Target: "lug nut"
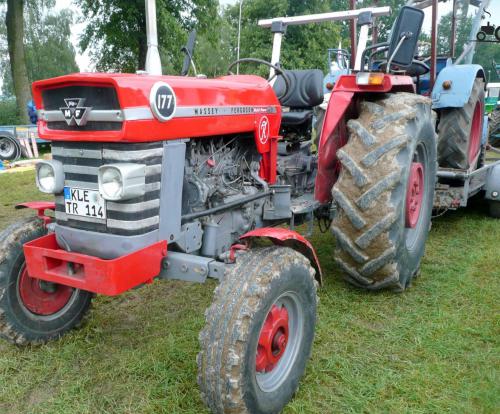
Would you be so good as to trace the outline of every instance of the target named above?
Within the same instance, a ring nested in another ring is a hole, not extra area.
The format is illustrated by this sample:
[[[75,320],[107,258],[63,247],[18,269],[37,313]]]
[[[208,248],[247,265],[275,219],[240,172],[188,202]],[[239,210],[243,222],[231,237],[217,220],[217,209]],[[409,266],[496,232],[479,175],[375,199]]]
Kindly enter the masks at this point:
[[[497,191],[493,191],[491,194],[493,198],[497,198],[499,194]]]

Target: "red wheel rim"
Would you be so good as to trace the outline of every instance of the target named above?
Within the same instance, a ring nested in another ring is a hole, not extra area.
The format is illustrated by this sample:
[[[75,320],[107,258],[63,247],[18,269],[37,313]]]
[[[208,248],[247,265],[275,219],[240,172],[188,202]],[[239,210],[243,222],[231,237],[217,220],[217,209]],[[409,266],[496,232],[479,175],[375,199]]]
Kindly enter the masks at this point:
[[[473,162],[479,150],[481,138],[482,128],[482,106],[481,102],[477,102],[474,111],[471,128],[470,137],[470,143],[468,152],[468,156],[469,164]]]
[[[267,316],[261,331],[259,338],[256,357],[256,372],[267,373],[273,370],[278,362],[284,354],[288,342],[289,328],[289,317],[287,309],[284,306],[280,308],[274,304]]]
[[[406,201],[406,228],[415,228],[418,222],[420,214],[424,191],[424,169],[422,164],[418,162],[414,162],[411,164],[410,175],[408,181]]]
[[[29,276],[25,265],[24,264],[20,274],[18,286],[20,299],[25,308],[36,315],[46,316],[51,315],[61,310],[69,301],[74,291],[72,287],[56,284],[49,284],[50,288],[42,288],[41,281]]]

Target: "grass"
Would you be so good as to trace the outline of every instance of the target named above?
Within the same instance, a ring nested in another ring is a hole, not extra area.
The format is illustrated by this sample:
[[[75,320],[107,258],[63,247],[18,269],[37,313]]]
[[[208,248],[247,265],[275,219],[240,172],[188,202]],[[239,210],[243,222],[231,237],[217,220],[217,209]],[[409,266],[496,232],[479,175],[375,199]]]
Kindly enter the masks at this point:
[[[500,411],[499,283],[500,241],[500,221],[488,218],[481,199],[470,208],[452,212],[434,220],[420,277],[405,294],[382,293],[371,294],[355,290],[339,280],[339,273],[332,260],[332,237],[327,234],[319,234],[312,238],[324,269],[326,284],[320,292],[319,318],[312,358],[296,396],[284,413],[496,413]],[[214,282],[201,285],[169,281],[158,282],[115,298],[97,297],[87,325],[54,343],[34,348],[18,348],[0,341],[0,413],[206,413],[196,386],[197,335],[203,324],[203,312],[211,300]],[[13,212],[12,204],[41,197],[33,187],[33,172],[0,175],[0,229],[26,211]]]

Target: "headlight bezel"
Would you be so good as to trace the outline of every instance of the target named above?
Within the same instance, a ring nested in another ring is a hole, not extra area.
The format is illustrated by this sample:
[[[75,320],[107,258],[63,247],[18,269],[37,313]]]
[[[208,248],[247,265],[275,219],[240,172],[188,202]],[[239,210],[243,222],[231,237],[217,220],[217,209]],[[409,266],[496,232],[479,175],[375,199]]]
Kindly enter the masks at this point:
[[[39,190],[44,193],[50,194],[54,194],[61,193],[64,189],[64,185],[65,177],[62,163],[57,160],[45,160],[39,161],[36,165],[36,184]],[[42,171],[47,168],[51,168],[53,174],[54,180],[52,187],[48,187],[42,184],[41,178],[42,179],[47,177],[40,177]]]
[[[117,201],[126,200],[142,196],[145,194],[145,186],[146,166],[142,164],[128,163],[119,163],[115,164],[107,164],[98,168],[98,185],[100,194],[105,200],[112,201]],[[108,170],[112,170],[119,175],[121,184],[119,191],[114,194],[109,194],[106,190],[105,174]]]

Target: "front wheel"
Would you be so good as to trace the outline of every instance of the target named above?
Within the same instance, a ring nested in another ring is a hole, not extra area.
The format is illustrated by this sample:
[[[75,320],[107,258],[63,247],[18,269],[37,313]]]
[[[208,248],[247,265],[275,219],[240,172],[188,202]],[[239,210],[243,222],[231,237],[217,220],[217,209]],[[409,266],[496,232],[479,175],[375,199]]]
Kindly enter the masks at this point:
[[[338,207],[338,213],[332,223],[332,230],[337,242],[335,258],[346,280],[353,285],[370,290],[376,290],[386,288],[398,291],[404,290],[417,274],[430,227],[436,172],[436,140],[434,128],[434,118],[429,99],[410,93],[395,93],[373,102],[361,101],[359,117],[348,121],[349,142],[336,153],[342,164],[341,173],[332,190],[332,196]]]
[[[8,228],[0,234],[0,336],[19,345],[42,343],[59,337],[67,331],[79,324],[89,308],[92,297],[92,293],[57,284],[46,282],[30,277],[27,271],[23,249],[23,244],[47,234],[42,221],[35,216],[18,222]]]
[[[317,301],[317,283],[314,278],[314,271],[309,262],[304,256],[286,247],[270,247],[250,251],[239,256],[236,264],[226,275],[216,290],[214,302],[206,312],[206,325],[200,334],[201,351],[198,356],[198,380],[204,401],[214,413],[220,414],[230,412],[258,414],[279,413],[290,400],[297,389],[311,352],[315,326]]]

